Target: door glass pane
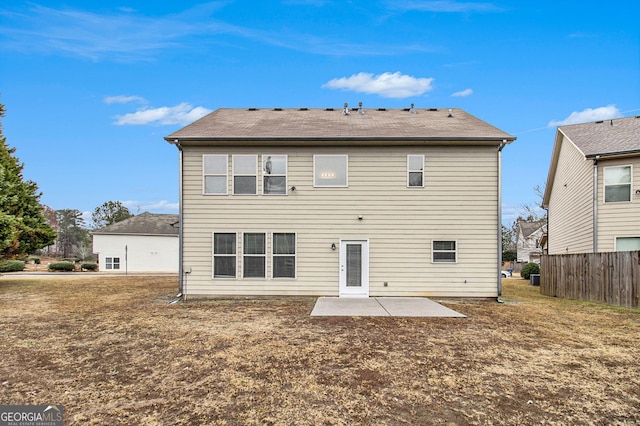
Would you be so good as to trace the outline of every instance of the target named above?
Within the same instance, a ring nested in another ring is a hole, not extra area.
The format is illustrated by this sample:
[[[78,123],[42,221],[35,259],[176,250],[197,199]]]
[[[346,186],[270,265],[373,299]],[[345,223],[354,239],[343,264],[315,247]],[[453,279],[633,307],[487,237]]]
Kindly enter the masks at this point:
[[[359,244],[346,244],[346,287],[358,287],[362,286],[362,246]]]

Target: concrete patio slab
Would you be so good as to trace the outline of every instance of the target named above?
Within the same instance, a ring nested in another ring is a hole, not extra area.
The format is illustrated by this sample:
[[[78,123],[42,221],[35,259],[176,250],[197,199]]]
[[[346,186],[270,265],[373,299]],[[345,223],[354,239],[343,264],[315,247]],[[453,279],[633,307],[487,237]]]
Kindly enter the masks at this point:
[[[383,316],[406,317],[456,317],[465,318],[465,315],[443,306],[427,298],[413,297],[389,297],[357,298],[319,297],[311,313],[311,316]]]

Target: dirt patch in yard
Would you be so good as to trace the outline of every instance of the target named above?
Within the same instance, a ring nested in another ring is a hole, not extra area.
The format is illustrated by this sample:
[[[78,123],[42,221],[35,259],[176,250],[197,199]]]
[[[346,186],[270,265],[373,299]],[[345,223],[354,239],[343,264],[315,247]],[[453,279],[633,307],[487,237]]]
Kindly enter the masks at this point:
[[[311,318],[314,298],[194,301],[168,305],[177,289],[176,277],[52,277],[32,279],[0,277],[0,404],[64,404],[66,424],[134,424],[138,425],[221,424],[395,424],[640,424],[640,312],[542,296],[524,280],[504,280],[504,302],[449,300],[443,303],[469,318],[407,318],[389,317]]]

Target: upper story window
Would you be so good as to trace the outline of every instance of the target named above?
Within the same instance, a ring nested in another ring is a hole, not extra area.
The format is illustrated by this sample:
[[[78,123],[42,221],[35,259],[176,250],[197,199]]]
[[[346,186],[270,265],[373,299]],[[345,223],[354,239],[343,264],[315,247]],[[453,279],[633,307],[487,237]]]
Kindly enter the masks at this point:
[[[287,191],[287,155],[263,155],[262,158],[263,180],[263,194],[268,195],[286,195]]]
[[[314,155],[314,187],[348,187],[348,155]]]
[[[227,194],[228,155],[203,155],[203,190],[204,194],[223,195]]]
[[[424,155],[407,155],[407,187],[424,187]]]
[[[257,155],[233,155],[233,192],[236,195],[251,194],[257,194]]]
[[[432,241],[432,262],[437,263],[457,263],[457,245],[456,241]]]
[[[631,183],[632,170],[631,166],[623,166],[619,167],[604,167],[604,202],[620,202],[631,201],[632,186]]]

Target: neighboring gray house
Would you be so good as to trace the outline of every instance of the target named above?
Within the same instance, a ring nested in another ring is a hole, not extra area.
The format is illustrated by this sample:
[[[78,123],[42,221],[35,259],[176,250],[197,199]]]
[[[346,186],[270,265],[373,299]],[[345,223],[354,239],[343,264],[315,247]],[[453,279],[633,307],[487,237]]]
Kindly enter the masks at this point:
[[[516,138],[459,109],[282,109],[220,109],[164,138],[178,148],[180,165],[181,257],[180,291],[186,296],[296,295],[365,297],[370,296],[441,296],[494,297],[500,294],[501,227],[501,150]]]
[[[548,209],[549,230],[547,244],[549,254],[586,253],[628,250],[640,250],[640,116],[631,117],[558,127],[542,206]]]
[[[179,216],[172,214],[154,214],[146,212],[92,232],[93,238],[93,250],[98,256],[100,271],[113,272],[178,272],[179,254],[178,248]]]
[[[543,252],[542,249],[542,239],[547,225],[538,221],[535,222],[518,219],[516,226],[516,237],[517,263],[527,263],[531,262],[540,263],[540,258]]]

